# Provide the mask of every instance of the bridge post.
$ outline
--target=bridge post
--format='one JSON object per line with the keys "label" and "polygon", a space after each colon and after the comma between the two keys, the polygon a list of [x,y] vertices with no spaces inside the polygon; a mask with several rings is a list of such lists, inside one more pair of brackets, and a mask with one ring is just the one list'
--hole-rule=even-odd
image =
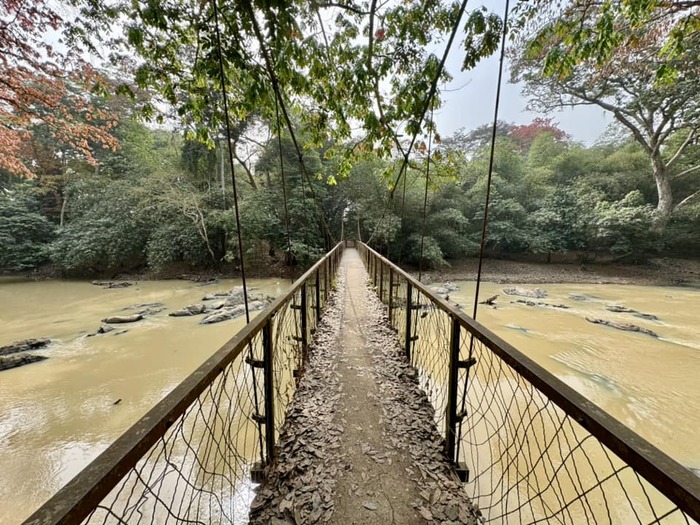
{"label": "bridge post", "polygon": [[263,350],[264,362],[264,381],[265,403],[265,428],[266,460],[267,464],[271,463],[274,457],[275,434],[274,419],[274,381],[273,358],[272,317],[265,323],[262,329]]}
{"label": "bridge post", "polygon": [[380,281],[379,288],[379,294],[380,302],[384,303],[383,302],[384,282],[384,263],[380,259],[379,264]]}
{"label": "bridge post", "polygon": [[390,325],[393,327],[393,302],[394,276],[393,271],[391,267],[389,267],[389,285],[388,308],[388,316]]}
{"label": "bridge post", "polygon": [[406,313],[405,340],[405,352],[407,360],[411,363],[411,342],[412,338],[411,333],[411,327],[412,309],[413,311],[412,302],[412,291],[413,287],[411,282],[407,282],[407,290]]}
{"label": "bridge post", "polygon": [[373,284],[376,289],[377,285],[377,273],[378,259],[375,254],[373,257],[374,260],[373,277],[374,275]]}
{"label": "bridge post", "polygon": [[316,327],[320,322],[321,313],[320,294],[320,266],[316,271],[315,277],[315,281],[316,315]]}
{"label": "bridge post", "polygon": [[306,362],[308,350],[307,311],[307,285],[305,281],[301,288],[301,303],[300,307],[301,317],[301,324],[302,362]]}
{"label": "bridge post", "polygon": [[324,264],[324,307],[327,302],[329,295],[329,289],[331,280],[330,277],[330,258],[326,257]]}
{"label": "bridge post", "polygon": [[445,452],[447,456],[451,461],[455,462],[456,442],[457,410],[457,397],[458,373],[460,342],[460,326],[456,318],[451,317],[451,321],[452,327],[450,341],[449,365],[448,384],[448,393],[445,426]]}

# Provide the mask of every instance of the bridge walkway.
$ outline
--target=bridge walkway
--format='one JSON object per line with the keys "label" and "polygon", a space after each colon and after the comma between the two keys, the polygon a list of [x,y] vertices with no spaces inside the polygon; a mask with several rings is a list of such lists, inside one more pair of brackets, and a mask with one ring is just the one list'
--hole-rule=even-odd
{"label": "bridge walkway", "polygon": [[266,481],[253,504],[252,523],[312,523],[363,524],[476,523],[472,508],[443,452],[443,441],[435,426],[433,408],[417,383],[415,370],[406,361],[395,332],[389,327],[385,309],[368,283],[368,276],[357,250],[347,249],[342,259],[336,290],[325,310],[309,362],[278,443],[277,461],[269,468]]}

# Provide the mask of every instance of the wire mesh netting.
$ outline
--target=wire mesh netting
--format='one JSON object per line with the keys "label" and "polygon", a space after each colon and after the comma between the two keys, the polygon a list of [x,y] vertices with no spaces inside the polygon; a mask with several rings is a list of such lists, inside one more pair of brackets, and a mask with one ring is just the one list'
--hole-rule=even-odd
{"label": "wire mesh netting", "polygon": [[227,366],[137,464],[95,509],[86,521],[91,524],[134,523],[245,523],[249,504],[254,495],[249,475],[251,465],[265,455],[260,423],[254,420],[257,405],[262,409],[261,373],[254,388],[253,368],[242,357],[262,358],[262,334],[258,333],[240,356]]}
{"label": "wire mesh netting", "polygon": [[[54,523],[57,508],[69,515],[90,513],[83,523],[98,524],[220,524],[247,523],[250,504],[255,495],[251,474],[257,461],[262,466],[272,458],[275,441],[283,425],[306,359],[305,351],[312,338],[332,284],[332,273],[336,268],[343,246],[338,244],[331,254],[334,259],[323,258],[277,302],[259,314],[242,332],[236,342],[230,342],[153,410],[154,414],[166,414],[151,422],[152,414],[143,418],[110,450],[88,467],[34,515],[40,523]],[[99,486],[111,491],[100,502],[83,500],[83,494]],[[210,383],[203,385],[199,377],[213,377]],[[99,476],[109,480],[95,484]],[[267,411],[274,415],[272,425]],[[127,474],[118,478],[123,468]]]}
{"label": "wire mesh netting", "polygon": [[468,381],[466,369],[460,375],[460,408],[464,417],[458,431],[458,458],[470,468],[470,478],[466,486],[468,493],[479,507],[488,523],[618,523],[622,524],[681,523],[694,523],[665,496],[653,487],[602,443],[501,359],[481,341],[472,339],[463,328],[460,352],[463,358],[472,355],[477,363],[469,372]]}
{"label": "wire mesh netting", "polygon": [[459,355],[455,357],[457,383],[455,403],[456,450],[453,459],[469,468],[469,478],[464,488],[481,511],[483,522],[496,524],[515,523],[621,523],[696,523],[665,495],[658,491],[635,470],[507,363],[487,344],[471,336],[471,330],[462,313],[457,315],[438,305],[437,299],[430,291],[406,278],[397,267],[360,245],[360,249],[372,282],[380,295],[389,279],[389,271],[393,272],[393,295],[381,294],[382,301],[389,307],[389,317],[403,347],[408,343],[410,359],[418,373],[419,381],[434,407],[438,428],[447,428],[452,322],[459,322]]}

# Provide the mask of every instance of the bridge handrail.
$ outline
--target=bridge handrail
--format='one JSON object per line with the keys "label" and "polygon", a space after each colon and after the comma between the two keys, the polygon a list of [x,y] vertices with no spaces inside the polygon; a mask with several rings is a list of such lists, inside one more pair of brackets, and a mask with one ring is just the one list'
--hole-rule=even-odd
{"label": "bridge handrail", "polygon": [[223,373],[226,367],[239,357],[249,343],[304,284],[309,281],[323,269],[327,272],[336,267],[345,244],[340,242],[291,285],[289,289],[260,312],[234,336],[168,394],[25,521],[24,525],[68,525],[82,522],[153,446],[218,376]]}
{"label": "bridge handrail", "polygon": [[364,250],[431,300],[435,307],[447,314],[519,374],[625,462],[689,516],[700,523],[700,479],[688,469],[650,443],[510,344],[437,294],[410,274],[365,244],[358,241],[360,251]]}

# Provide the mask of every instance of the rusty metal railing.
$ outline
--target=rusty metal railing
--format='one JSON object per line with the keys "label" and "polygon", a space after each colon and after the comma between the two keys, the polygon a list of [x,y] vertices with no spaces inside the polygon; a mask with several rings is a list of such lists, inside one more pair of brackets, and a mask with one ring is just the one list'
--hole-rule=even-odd
{"label": "rusty metal railing", "polygon": [[251,475],[273,460],[275,443],[285,419],[286,409],[296,389],[296,380],[304,366],[308,346],[321,318],[344,247],[341,242],[292,285],[286,293],[274,301],[29,518],[24,523],[34,525],[64,525],[80,523],[246,523],[252,497]]}
{"label": "rusty metal railing", "polygon": [[700,522],[700,479],[515,348],[433,292],[406,272],[362,243],[357,245],[376,291],[387,308],[389,320],[399,337],[403,351],[418,371],[419,382],[428,395],[436,411],[436,423],[444,428],[445,452],[465,482],[465,490],[480,510],[484,523],[613,523],[620,524],[689,523]]}

